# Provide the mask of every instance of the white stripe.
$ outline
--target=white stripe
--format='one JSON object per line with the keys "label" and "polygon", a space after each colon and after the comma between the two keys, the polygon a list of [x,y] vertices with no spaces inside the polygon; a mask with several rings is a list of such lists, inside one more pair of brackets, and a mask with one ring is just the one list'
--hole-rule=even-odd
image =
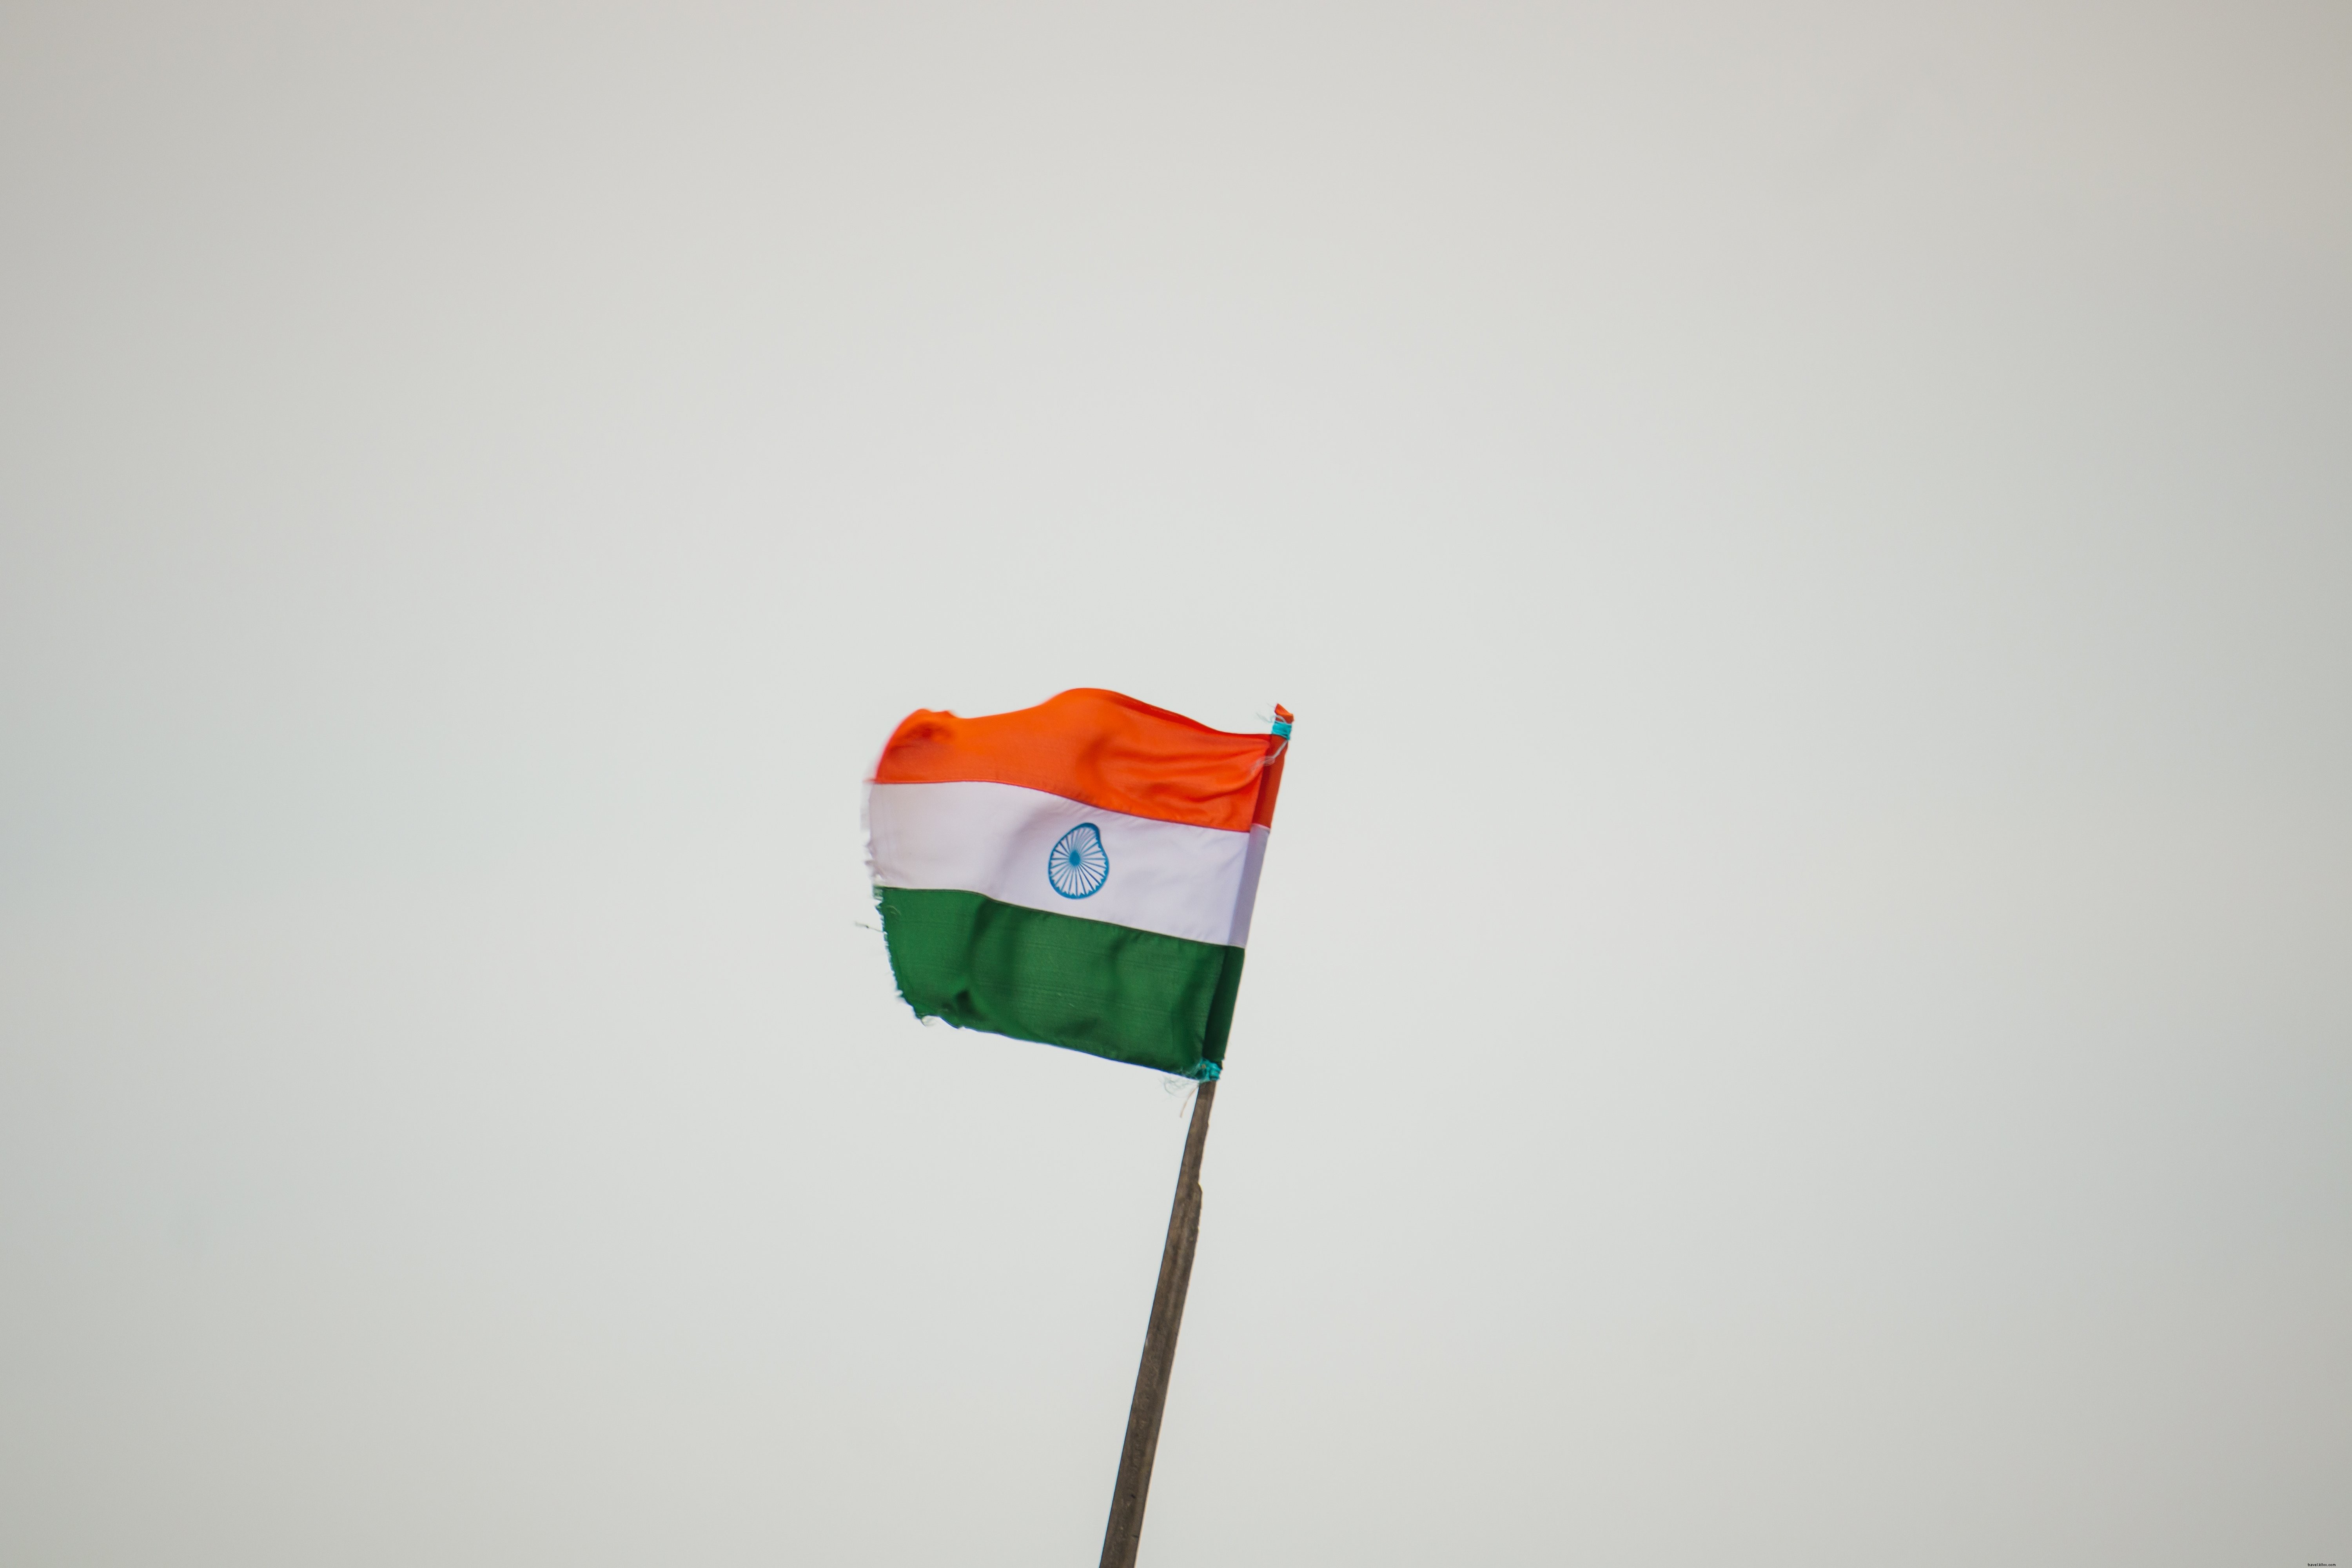
{"label": "white stripe", "polygon": [[[883,887],[969,890],[1011,904],[1223,945],[1244,945],[1266,837],[1263,827],[1243,833],[1146,818],[1104,810],[1048,793],[1004,784],[964,783],[868,784],[866,812],[873,877]],[[1065,897],[1047,877],[1049,856],[1064,837],[1084,824],[1095,826],[1109,865],[1097,889],[1084,898]]]}

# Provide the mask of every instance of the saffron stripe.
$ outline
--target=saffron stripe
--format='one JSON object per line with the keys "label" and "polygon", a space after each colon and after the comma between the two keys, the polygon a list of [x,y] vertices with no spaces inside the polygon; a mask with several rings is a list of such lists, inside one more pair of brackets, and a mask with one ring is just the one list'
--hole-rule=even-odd
{"label": "saffron stripe", "polygon": [[1064,692],[1032,709],[968,719],[946,712],[919,710],[900,722],[877,763],[872,781],[878,784],[996,783],[1038,790],[1121,814],[1242,833],[1256,823],[1270,826],[1273,790],[1260,791],[1269,761],[1286,740],[1271,735],[1225,733],[1116,693],[1085,688]]}

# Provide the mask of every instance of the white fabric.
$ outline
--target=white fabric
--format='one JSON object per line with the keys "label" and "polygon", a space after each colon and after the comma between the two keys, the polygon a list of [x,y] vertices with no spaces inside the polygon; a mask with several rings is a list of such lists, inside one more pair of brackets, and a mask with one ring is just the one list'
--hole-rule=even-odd
{"label": "white fabric", "polygon": [[[966,890],[1015,905],[1222,945],[1244,945],[1266,837],[1263,827],[1243,833],[1139,817],[1097,808],[1052,794],[1009,784],[968,783],[870,784],[866,809],[871,868],[876,883],[888,887]],[[1109,867],[1097,889],[1083,899],[1058,893],[1046,875],[1050,853],[1065,835],[1084,823],[1097,827]]]}

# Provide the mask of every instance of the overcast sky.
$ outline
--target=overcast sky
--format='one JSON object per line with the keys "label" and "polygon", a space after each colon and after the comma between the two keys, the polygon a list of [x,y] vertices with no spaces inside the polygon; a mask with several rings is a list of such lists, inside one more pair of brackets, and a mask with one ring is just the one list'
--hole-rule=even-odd
{"label": "overcast sky", "polygon": [[859,781],[909,709],[988,713],[1100,685],[1235,730],[1299,714],[1208,1162],[1204,1227],[1143,1541],[1143,1564],[2276,1564],[2352,1557],[2352,13],[2340,4],[1834,5],[0,5],[0,1560],[23,1565],[1085,1564],[1097,1552],[1188,1103],[1153,1073],[915,1021],[895,997],[864,879]]}

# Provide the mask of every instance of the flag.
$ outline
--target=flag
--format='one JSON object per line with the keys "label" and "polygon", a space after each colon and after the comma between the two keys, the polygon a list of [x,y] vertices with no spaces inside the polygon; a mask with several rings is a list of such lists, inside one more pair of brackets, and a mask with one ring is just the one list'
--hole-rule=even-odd
{"label": "flag", "polygon": [[899,723],[878,761],[866,796],[869,862],[898,990],[918,1016],[1197,1078],[1215,1078],[1222,1069],[1292,717],[1279,706],[1271,735],[1227,733],[1105,689],[1074,689],[1025,710],[977,718],[920,710]]}

